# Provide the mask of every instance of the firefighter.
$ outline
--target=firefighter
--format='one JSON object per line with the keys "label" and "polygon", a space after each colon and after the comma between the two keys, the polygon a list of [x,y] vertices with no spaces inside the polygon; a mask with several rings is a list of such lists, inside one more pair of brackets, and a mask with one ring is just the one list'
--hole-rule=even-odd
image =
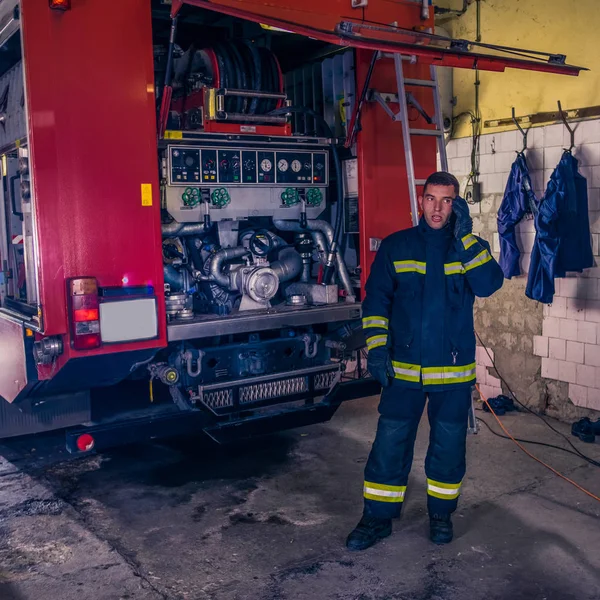
{"label": "firefighter", "polygon": [[363,304],[363,326],[367,340],[369,373],[382,384],[377,432],[365,470],[363,517],[347,539],[347,547],[352,550],[364,550],[391,533],[392,519],[399,516],[405,496],[417,430],[427,399],[430,428],[430,442],[425,464],[431,539],[434,543],[449,543],[453,536],[451,514],[455,511],[466,466],[465,456],[468,415],[471,404],[471,389],[476,377],[473,311],[474,297],[488,297],[502,286],[503,274],[487,243],[472,234],[472,221],[467,203],[459,195],[459,185],[454,175],[438,171],[427,179],[419,204],[423,215],[417,227],[395,233],[384,239],[374,261],[366,287],[366,297]]}

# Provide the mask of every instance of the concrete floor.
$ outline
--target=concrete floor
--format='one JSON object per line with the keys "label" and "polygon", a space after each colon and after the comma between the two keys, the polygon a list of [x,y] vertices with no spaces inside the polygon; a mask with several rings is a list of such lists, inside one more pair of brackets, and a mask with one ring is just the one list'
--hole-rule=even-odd
{"label": "concrete floor", "polygon": [[[442,600],[467,599],[588,600],[600,598],[600,505],[522,454],[511,442],[499,439],[483,428],[477,436],[469,436],[469,468],[460,507],[455,517],[456,540],[449,546],[437,547],[428,542],[423,463],[427,439],[427,424],[421,426],[407,501],[393,536],[364,553],[347,553],[344,538],[360,517],[362,473],[376,426],[376,398],[345,404],[330,423],[281,434],[239,447],[221,448],[191,439],[143,444],[69,462],[59,450],[60,438],[44,437],[28,443],[14,442],[0,448],[5,459],[0,462],[0,600],[48,600]],[[529,446],[532,451],[595,493],[600,494],[600,471],[576,457],[547,447]],[[534,417],[520,413],[502,418],[515,435],[567,445]],[[588,454],[600,459],[600,445],[577,445]],[[492,415],[477,413],[492,424]]]}

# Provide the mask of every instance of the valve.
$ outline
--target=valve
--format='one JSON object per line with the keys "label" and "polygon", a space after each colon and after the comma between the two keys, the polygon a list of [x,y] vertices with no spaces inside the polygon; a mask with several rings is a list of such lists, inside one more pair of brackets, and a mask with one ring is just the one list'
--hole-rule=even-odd
{"label": "valve", "polygon": [[211,198],[213,206],[219,208],[223,208],[229,204],[231,199],[229,194],[226,188],[218,188],[212,191]]}
{"label": "valve", "polygon": [[188,187],[182,195],[183,204],[187,207],[194,207],[198,205],[201,201],[200,192],[198,188],[194,188]]}
{"label": "valve", "polygon": [[306,203],[310,206],[319,206],[322,201],[322,191],[318,188],[309,188],[306,193]]}
{"label": "valve", "polygon": [[286,188],[281,194],[282,204],[287,207],[297,205],[300,201],[300,199],[297,188]]}

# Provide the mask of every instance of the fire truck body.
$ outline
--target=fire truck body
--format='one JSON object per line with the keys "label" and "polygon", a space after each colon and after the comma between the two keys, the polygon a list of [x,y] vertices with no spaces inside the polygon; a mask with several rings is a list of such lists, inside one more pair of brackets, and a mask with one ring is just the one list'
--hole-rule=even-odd
{"label": "fire truck body", "polygon": [[[376,390],[370,379],[344,380],[344,365],[364,344],[360,330],[360,292],[380,238],[412,223],[402,133],[377,106],[363,106],[358,144],[345,151],[336,142],[346,134],[375,51],[413,49],[420,59],[407,62],[406,77],[427,80],[435,52],[408,33],[398,43],[386,28],[357,33],[359,24],[400,22],[407,29],[433,29],[433,10],[425,14],[426,3],[404,0],[393,4],[372,1],[368,9],[340,0],[328,7],[318,29],[310,11],[300,14],[286,1],[278,7],[249,3],[189,1],[190,8],[173,1],[173,21],[164,3],[135,0],[117,4],[55,0],[3,0],[0,4],[0,152],[2,160],[0,227],[0,437],[88,424],[69,433],[70,450],[87,450],[95,440],[206,430],[218,440],[329,419],[341,401]],[[424,179],[437,165],[434,136],[413,141],[416,179]],[[475,59],[495,71],[507,66],[535,67],[493,57],[474,59],[465,52],[439,52],[438,63],[464,67]],[[382,54],[371,79],[371,87],[390,92],[396,75],[393,61]],[[430,89],[414,90],[417,101],[431,115],[434,109]],[[536,63],[535,69],[576,74],[577,70],[562,64]],[[350,47],[329,58],[332,41]],[[276,31],[290,27],[313,40]]]}

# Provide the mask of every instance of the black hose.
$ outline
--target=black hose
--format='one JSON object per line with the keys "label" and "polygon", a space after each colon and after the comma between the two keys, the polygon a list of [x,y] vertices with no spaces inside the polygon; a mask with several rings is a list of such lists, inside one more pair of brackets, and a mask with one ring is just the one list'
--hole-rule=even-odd
{"label": "black hose", "polygon": [[[232,43],[228,45],[228,50],[235,70],[237,75],[237,81],[236,85],[237,89],[248,89],[246,71],[244,67],[244,62],[236,46]],[[247,98],[241,97],[236,98],[236,112],[241,113],[245,112],[244,108],[247,104]]]}
{"label": "black hose", "polygon": [[[245,47],[249,62],[248,69],[252,76],[253,83],[252,88],[255,91],[261,91],[262,87],[262,67],[259,53],[255,45],[247,41],[242,43],[242,46]],[[252,98],[249,109],[249,114],[253,115],[257,113],[259,102],[258,98]]]}
{"label": "black hose", "polygon": [[165,72],[164,87],[167,87],[171,85],[172,74],[173,70],[174,52],[175,42],[177,31],[178,16],[177,16],[172,19],[171,24],[166,68]]}

